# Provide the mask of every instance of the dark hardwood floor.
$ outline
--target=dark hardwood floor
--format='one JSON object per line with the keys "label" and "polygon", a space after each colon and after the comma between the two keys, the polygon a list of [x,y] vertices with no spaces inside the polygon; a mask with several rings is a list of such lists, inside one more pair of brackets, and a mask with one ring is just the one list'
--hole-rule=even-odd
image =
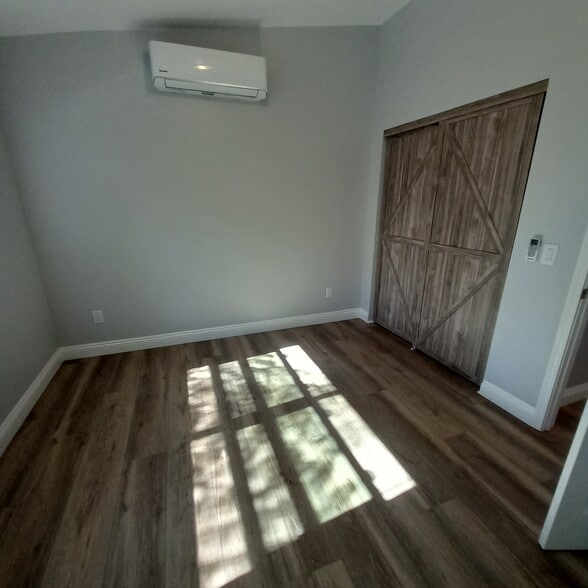
{"label": "dark hardwood floor", "polygon": [[562,410],[555,428],[543,434],[526,427],[476,394],[474,386],[378,327],[359,320],[67,362],[62,367],[0,461],[0,585],[9,587],[178,586],[529,586],[588,586],[588,556],[581,552],[542,552],[536,540],[579,417],[580,403]]}

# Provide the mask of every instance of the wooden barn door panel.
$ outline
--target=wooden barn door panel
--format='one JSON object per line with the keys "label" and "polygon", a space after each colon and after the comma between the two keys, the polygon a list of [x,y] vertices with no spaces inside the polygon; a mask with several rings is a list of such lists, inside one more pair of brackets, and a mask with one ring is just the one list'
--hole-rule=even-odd
{"label": "wooden barn door panel", "polygon": [[481,322],[475,322],[476,329],[471,322],[471,316],[479,316],[494,317],[494,295],[499,278],[499,274],[495,273],[489,276],[489,280],[477,291],[476,295],[469,298],[462,304],[442,322],[423,343],[419,344],[419,349],[439,360],[446,365],[458,371],[473,381],[480,381],[483,376],[486,360],[485,350],[487,333],[487,325]]}
{"label": "wooden barn door panel", "polygon": [[438,123],[418,129],[402,127],[400,135],[387,132],[387,149],[382,208],[379,278],[376,300],[376,321],[411,342],[415,346],[477,382],[483,375],[521,206],[544,94],[530,87],[535,92],[524,95],[524,89],[514,92],[511,101],[491,97],[487,106],[478,103],[471,113],[463,109],[453,117],[441,114]]}
{"label": "wooden barn door panel", "polygon": [[518,176],[523,156],[529,115],[532,109],[532,99],[506,105],[503,109],[461,120],[443,126],[446,138],[444,145],[440,169],[440,177],[431,242],[481,251],[502,252],[504,244],[517,220],[520,202],[515,193]]}
{"label": "wooden barn door panel", "polygon": [[420,241],[424,240],[429,236],[433,204],[433,189],[437,173],[435,165],[438,155],[438,127],[432,127],[390,139],[387,166],[388,171],[385,183],[385,212],[383,222],[383,237],[398,237]]}
{"label": "wooden barn door panel", "polygon": [[425,339],[442,322],[470,297],[475,296],[481,286],[487,282],[491,276],[496,275],[500,268],[497,258],[484,259],[443,251],[430,250],[426,274],[426,303],[422,308],[419,333],[419,342]]}
{"label": "wooden barn door panel", "polygon": [[479,373],[481,356],[487,329],[486,320],[476,320],[477,317],[490,317],[494,301],[494,291],[500,271],[500,264],[497,257],[486,258],[469,256],[445,251],[430,250],[428,258],[426,292],[426,303],[423,308],[416,346],[422,350],[472,378]]}
{"label": "wooden barn door panel", "polygon": [[381,231],[380,272],[376,311],[376,321],[407,340],[414,342],[417,336],[426,267],[426,249],[430,233],[434,201],[434,194],[440,150],[438,127],[431,127],[391,139],[388,146],[387,173],[384,184],[383,209]]}
{"label": "wooden barn door panel", "polygon": [[440,127],[444,137],[426,272],[423,309],[416,346],[478,382],[482,379],[522,201],[524,185],[530,162],[529,151],[534,142],[538,121],[540,98],[536,97],[505,104],[490,111],[446,123]]}
{"label": "wooden barn door panel", "polygon": [[422,301],[422,296],[425,274],[426,252],[424,247],[390,240],[383,243],[381,267],[381,278],[378,302],[378,321],[385,326],[409,341],[414,342],[418,332],[418,323]]}

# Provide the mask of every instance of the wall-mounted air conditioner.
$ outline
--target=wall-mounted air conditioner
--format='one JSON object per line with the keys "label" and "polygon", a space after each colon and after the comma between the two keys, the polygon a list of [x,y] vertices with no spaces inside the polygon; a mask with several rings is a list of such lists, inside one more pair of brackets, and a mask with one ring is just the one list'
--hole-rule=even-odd
{"label": "wall-mounted air conditioner", "polygon": [[150,41],[149,46],[153,84],[159,90],[164,91],[238,100],[259,101],[267,98],[267,82],[265,58],[261,57],[155,41]]}

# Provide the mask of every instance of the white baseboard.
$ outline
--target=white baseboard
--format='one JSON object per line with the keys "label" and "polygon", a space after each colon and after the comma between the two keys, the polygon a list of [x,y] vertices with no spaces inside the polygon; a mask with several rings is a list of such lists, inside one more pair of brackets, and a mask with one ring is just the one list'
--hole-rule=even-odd
{"label": "white baseboard", "polygon": [[487,381],[483,381],[478,392],[482,396],[533,428],[539,429],[540,425],[537,421],[536,408],[519,399],[501,388]]}
{"label": "white baseboard", "polygon": [[65,347],[63,349],[63,359],[76,359],[175,345],[262,332],[279,330],[317,324],[360,318],[362,310],[357,308],[307,315],[267,320],[216,327],[207,328],[125,339],[108,341]]}
{"label": "white baseboard", "polygon": [[358,318],[369,324],[371,324],[375,321],[369,319],[369,312],[366,310],[361,308],[356,310],[358,310]]}
{"label": "white baseboard", "polygon": [[59,368],[63,360],[62,353],[62,349],[57,349],[11,411],[6,418],[0,425],[0,456],[4,452],[16,434],[30,412]]}
{"label": "white baseboard", "polygon": [[316,314],[267,320],[164,334],[126,339],[93,343],[59,348],[49,360],[0,426],[0,456],[3,453],[36,403],[63,361],[67,360],[132,351],[214,339],[312,325],[358,318],[362,318],[362,309],[355,308]]}
{"label": "white baseboard", "polygon": [[580,384],[564,389],[562,396],[560,403],[560,407],[561,406],[573,403],[588,397],[588,382]]}

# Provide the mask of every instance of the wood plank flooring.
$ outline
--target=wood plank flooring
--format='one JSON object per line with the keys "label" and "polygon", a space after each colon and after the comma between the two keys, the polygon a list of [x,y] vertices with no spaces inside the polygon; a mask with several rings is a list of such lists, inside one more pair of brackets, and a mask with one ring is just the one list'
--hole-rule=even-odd
{"label": "wood plank flooring", "polygon": [[474,386],[380,328],[357,320],[68,362],[64,363],[0,462],[0,585],[10,587],[132,587],[359,586],[588,586],[588,555],[583,552],[542,552],[536,541],[582,408],[581,403],[563,408],[553,431],[539,433],[523,425],[476,394]]}

